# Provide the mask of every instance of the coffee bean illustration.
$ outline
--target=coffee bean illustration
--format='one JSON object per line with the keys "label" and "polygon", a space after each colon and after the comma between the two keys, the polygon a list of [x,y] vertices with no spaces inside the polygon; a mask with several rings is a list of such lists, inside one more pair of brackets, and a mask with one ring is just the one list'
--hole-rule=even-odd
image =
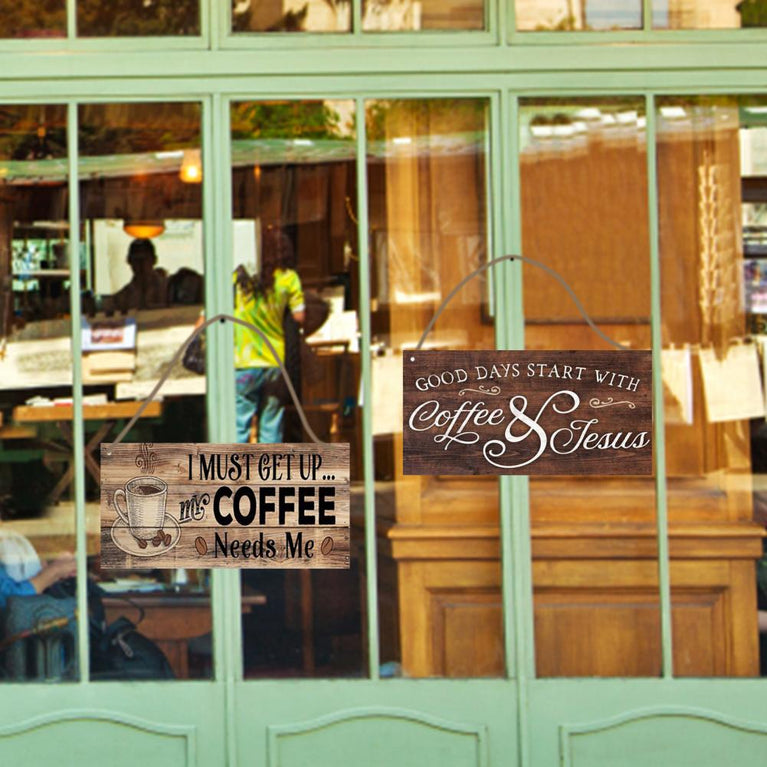
{"label": "coffee bean illustration", "polygon": [[195,547],[197,551],[200,556],[204,556],[208,550],[207,544],[205,540],[202,536],[198,536],[195,540]]}
{"label": "coffee bean illustration", "polygon": [[326,556],[330,554],[334,547],[334,541],[332,537],[328,536],[323,539],[320,547],[321,553]]}

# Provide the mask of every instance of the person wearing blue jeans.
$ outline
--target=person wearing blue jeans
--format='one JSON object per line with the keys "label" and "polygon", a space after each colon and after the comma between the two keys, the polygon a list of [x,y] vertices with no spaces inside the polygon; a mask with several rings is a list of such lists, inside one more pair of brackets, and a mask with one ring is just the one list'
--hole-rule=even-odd
{"label": "person wearing blue jeans", "polygon": [[248,442],[251,424],[254,413],[259,413],[258,424],[258,442],[263,443],[277,443],[282,441],[282,426],[284,406],[280,399],[268,391],[281,375],[278,367],[242,368],[236,371],[236,418],[237,442]]}
{"label": "person wearing blue jeans", "polygon": [[300,279],[294,268],[295,258],[291,240],[278,228],[269,228],[262,234],[261,267],[258,275],[250,277],[242,266],[234,273],[235,293],[235,316],[254,326],[259,332],[235,324],[236,412],[237,438],[239,442],[248,442],[253,415],[258,415],[258,443],[277,443],[282,441],[284,405],[274,393],[277,380],[281,375],[279,364],[285,361],[285,336],[283,324],[285,312],[289,311],[300,326],[304,320],[304,297]]}

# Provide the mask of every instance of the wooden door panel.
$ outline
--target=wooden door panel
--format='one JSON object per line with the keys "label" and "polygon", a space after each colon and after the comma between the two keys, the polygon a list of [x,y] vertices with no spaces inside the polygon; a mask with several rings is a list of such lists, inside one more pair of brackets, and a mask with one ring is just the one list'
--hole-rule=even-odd
{"label": "wooden door panel", "polygon": [[498,588],[484,590],[437,590],[431,592],[431,606],[434,629],[434,657],[442,675],[450,677],[472,677],[501,676],[505,671],[503,640],[501,592]]}

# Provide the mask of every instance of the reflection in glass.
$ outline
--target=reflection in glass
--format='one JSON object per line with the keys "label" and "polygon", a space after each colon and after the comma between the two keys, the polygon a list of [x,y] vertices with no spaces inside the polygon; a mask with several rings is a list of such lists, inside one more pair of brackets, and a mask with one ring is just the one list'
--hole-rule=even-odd
{"label": "reflection in glass", "polygon": [[767,103],[762,99],[709,98],[659,99],[658,120],[658,173],[662,271],[663,367],[668,493],[672,556],[675,546],[688,553],[671,571],[676,676],[756,676],[767,667],[767,641],[758,632],[757,606],[767,610],[767,571],[762,553],[762,536],[767,522],[764,473],[767,469],[762,375],[765,331],[765,171],[767,167]]}
{"label": "reflection in glass", "polygon": [[[72,391],[71,327],[69,320],[70,269],[66,140],[66,108],[61,106],[5,106],[0,113],[0,356],[0,628],[0,678],[14,680],[56,681],[77,679],[74,559],[75,544],[74,473],[71,401]],[[98,511],[89,523],[98,523]]]}
{"label": "reflection in glass", "polygon": [[362,0],[362,29],[368,31],[407,31],[430,30],[480,30],[484,28],[484,0],[409,0],[393,3],[386,0]]}
{"label": "reflection in glass", "polygon": [[603,31],[621,29],[640,29],[642,25],[642,0],[582,0],[576,3],[569,0],[515,0],[516,22],[518,31]]}
{"label": "reflection in glass", "polygon": [[767,25],[767,8],[762,0],[746,0],[739,2],[732,0],[653,0],[652,13],[653,27],[663,29],[722,29],[754,27],[762,27]]}
{"label": "reflection in glass", "polygon": [[[196,103],[122,103],[80,106],[79,111],[79,153],[81,240],[80,290],[84,328],[82,362],[86,467],[86,513],[99,520],[98,452],[100,443],[112,440],[150,392],[199,317],[203,301],[203,266],[200,143],[200,106]],[[99,570],[99,556],[89,558],[89,570],[103,590],[107,624],[124,615],[163,651],[175,678],[206,678],[212,675],[211,615],[208,570]],[[179,363],[162,389],[163,400],[152,402],[128,434],[124,442],[165,443],[206,442],[205,377],[186,371]],[[93,656],[92,675],[95,679],[131,678],[131,672],[116,672],[102,657]],[[161,668],[143,669],[144,678],[166,678]],[[94,554],[98,554],[99,540],[94,536]]]}
{"label": "reflection in glass", "polygon": [[[351,570],[298,570],[246,569],[242,571],[243,659],[245,677],[306,676],[359,676],[365,672],[363,629],[364,621],[364,531],[362,486],[358,277],[356,236],[353,101],[306,101],[302,102],[241,102],[232,105],[232,176],[234,263],[238,279],[254,297],[252,306],[257,307],[284,287],[287,292],[285,316],[273,327],[279,346],[284,344],[285,364],[313,430],[321,440],[351,444]],[[309,442],[283,384],[271,393],[258,387],[249,364],[268,370],[261,358],[248,361],[245,346],[236,346],[235,357],[241,440],[249,442],[269,442],[274,431],[274,412],[282,412],[282,442]],[[292,269],[274,269],[275,242],[292,259]],[[298,331],[294,299],[298,285],[303,295],[303,336]],[[243,287],[237,287],[235,311],[239,310]]]}
{"label": "reflection in glass", "polygon": [[[634,349],[650,348],[650,293],[644,117],[641,103],[626,98],[609,101],[573,100],[522,101],[521,117],[521,164],[522,252],[556,270],[569,284],[595,323],[610,337]],[[654,676],[660,672],[661,649],[654,480],[649,477],[537,477],[530,480],[536,656],[538,676]],[[562,287],[539,269],[523,267],[526,349],[610,349],[587,325]],[[620,364],[620,351],[615,351],[616,365]]]}
{"label": "reflection in glass", "polygon": [[[483,99],[370,101],[366,109],[371,247],[373,362],[373,429],[374,433],[382,673],[389,676],[499,677],[505,670],[503,643],[498,524],[498,483],[493,477],[404,476],[402,472],[402,417],[401,413],[403,349],[414,347],[443,298],[462,278],[489,258],[487,176],[488,103]],[[425,343],[425,348],[478,349],[495,347],[487,280],[475,279],[450,303]]]}
{"label": "reflection in glass", "polygon": [[0,26],[0,38],[41,38],[62,37],[66,36],[66,0],[0,0],[0,18],[3,22]]}
{"label": "reflection in glass", "polygon": [[351,31],[351,0],[279,0],[275,3],[271,0],[247,0],[243,2],[232,0],[232,31],[236,33],[249,32],[345,32]]}
{"label": "reflection in glass", "polygon": [[199,0],[111,0],[107,2],[100,0],[76,0],[77,16],[77,34],[84,37],[160,36],[200,35],[200,23]]}

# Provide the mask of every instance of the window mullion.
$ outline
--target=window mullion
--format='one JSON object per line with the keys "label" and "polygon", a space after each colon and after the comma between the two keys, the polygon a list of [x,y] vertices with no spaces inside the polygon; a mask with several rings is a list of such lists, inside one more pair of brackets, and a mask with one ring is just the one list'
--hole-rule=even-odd
{"label": "window mullion", "polygon": [[370,282],[368,224],[367,153],[365,109],[364,98],[356,98],[356,155],[359,269],[360,333],[360,351],[363,401],[362,416],[364,507],[365,559],[367,593],[367,627],[369,676],[373,679],[378,679],[380,666],[376,528],[375,521],[375,505],[371,403],[372,399],[371,356]]}
{"label": "window mullion", "polygon": [[[535,669],[532,617],[531,561],[528,482],[524,476],[500,476],[500,501],[502,586],[507,663],[516,679],[518,760],[521,767],[531,765],[528,714],[528,686]],[[510,222],[504,228],[502,241],[505,253],[521,253],[521,211],[519,153],[519,105],[517,96],[503,90],[501,97],[501,133],[504,152],[501,159],[503,167],[503,220]],[[501,348],[518,349],[524,347],[524,318],[521,264],[517,262],[505,262],[499,271],[499,304],[497,340]]]}
{"label": "window mullion", "polygon": [[71,41],[76,39],[77,35],[77,21],[76,6],[77,0],[66,0],[67,30],[67,39]]}
{"label": "window mullion", "polygon": [[218,3],[207,0],[198,0],[200,3],[199,11],[200,15],[200,35],[207,48],[215,50],[219,48],[221,39],[220,21],[223,16],[218,12],[219,6],[224,6],[228,12],[230,5],[226,3]]}
{"label": "window mullion", "polygon": [[[231,166],[229,138],[228,101],[216,93],[210,101],[203,101],[203,234],[205,245],[205,265],[206,311],[208,316],[223,313],[231,314]],[[207,329],[207,405],[210,442],[234,442],[235,409],[234,405],[232,328],[229,324],[220,323]],[[214,622],[214,649],[217,679],[234,680],[242,675],[238,664],[241,635],[239,621],[239,571],[213,569],[212,574],[212,603]]]}
{"label": "window mullion", "polygon": [[644,33],[651,32],[653,27],[653,20],[652,16],[653,10],[652,6],[653,4],[653,0],[643,0],[642,7],[642,30]]}
{"label": "window mullion", "polygon": [[[492,201],[492,251],[488,253],[488,259],[499,257],[510,251],[510,237],[513,226],[504,226],[504,222],[512,220],[515,213],[511,209],[513,175],[511,171],[513,149],[501,138],[511,133],[510,100],[506,93],[499,99],[491,99],[490,148],[488,160],[488,172],[491,177],[490,195],[488,199]],[[511,536],[504,534],[511,529],[511,487],[508,481],[499,477],[501,582],[502,621],[506,663],[508,676],[516,676],[517,666],[515,655],[516,645],[513,589],[514,577],[512,566],[514,559]],[[488,271],[488,285],[493,292],[491,303],[495,320],[496,347],[500,349],[512,348],[510,324],[507,320],[513,313],[506,284],[508,264],[501,264]]]}
{"label": "window mullion", "polygon": [[673,676],[673,659],[669,548],[668,539],[668,514],[666,470],[664,399],[662,373],[661,274],[659,232],[658,187],[655,98],[653,94],[646,94],[646,140],[649,240],[650,244],[651,324],[653,367],[653,381],[656,511],[658,550],[658,566],[662,652],[662,674],[665,679]]}
{"label": "window mullion", "polygon": [[78,616],[77,627],[77,653],[81,682],[89,679],[89,653],[87,585],[88,581],[85,500],[85,480],[82,363],[81,307],[80,300],[80,203],[78,173],[78,117],[77,104],[71,101],[68,105],[67,124],[68,186],[70,301],[72,365],[72,410],[75,524],[77,571],[76,587]]}

